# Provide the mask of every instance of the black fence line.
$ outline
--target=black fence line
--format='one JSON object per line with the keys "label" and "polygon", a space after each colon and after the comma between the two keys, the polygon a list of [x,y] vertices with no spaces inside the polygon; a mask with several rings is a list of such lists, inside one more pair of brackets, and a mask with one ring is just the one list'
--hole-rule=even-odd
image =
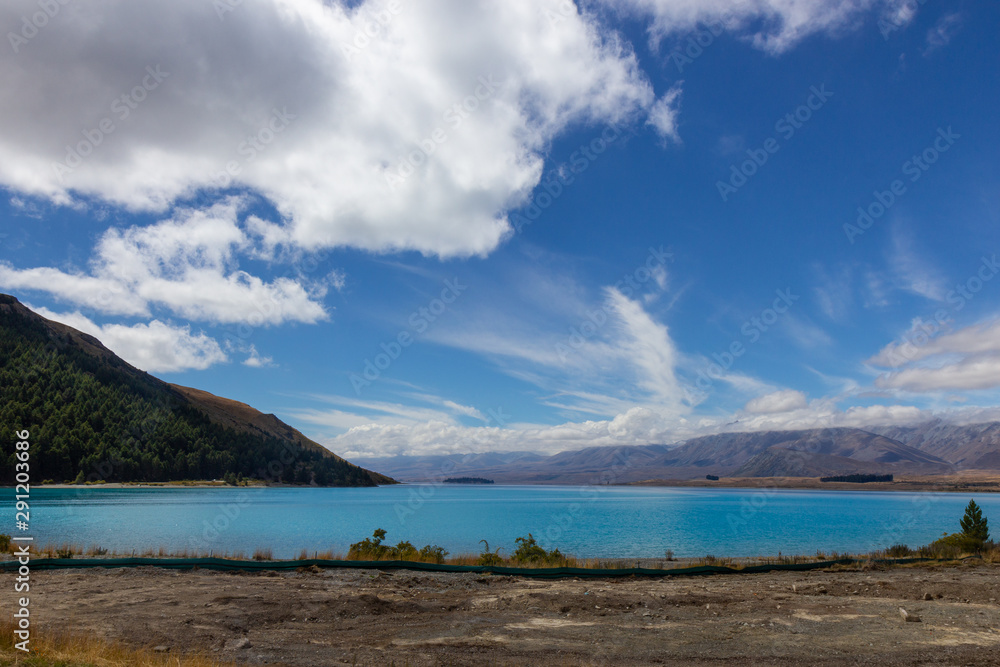
{"label": "black fence line", "polygon": [[[657,577],[689,575],[736,574],[764,573],[774,571],[803,571],[870,562],[887,565],[895,565],[936,561],[940,559],[926,558],[882,559],[850,558],[802,563],[780,563],[755,565],[738,568],[710,565],[666,569],[633,567],[629,568],[524,568],[512,567],[438,564],[409,561],[354,561],[314,559],[271,561],[233,560],[218,558],[155,558],[132,557],[106,559],[44,558],[30,560],[31,571],[62,569],[148,567],[185,570],[194,569],[253,572],[259,571],[294,570],[313,567],[336,569],[412,570],[425,572],[470,573],[544,578],[585,577],[621,577],[634,576]],[[16,572],[21,565],[17,560],[0,562],[0,572]]]}

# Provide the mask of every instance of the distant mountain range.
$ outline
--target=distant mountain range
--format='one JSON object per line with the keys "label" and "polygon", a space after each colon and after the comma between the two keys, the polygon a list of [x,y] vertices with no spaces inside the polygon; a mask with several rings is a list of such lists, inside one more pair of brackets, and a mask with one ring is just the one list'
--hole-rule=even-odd
{"label": "distant mountain range", "polygon": [[960,426],[937,420],[913,427],[832,428],[804,430],[726,433],[692,439],[676,446],[660,445],[597,447],[545,456],[523,452],[463,455],[411,456],[353,459],[356,463],[378,469],[402,481],[429,481],[457,475],[489,477],[499,483],[624,483],[655,479],[690,480],[712,475],[724,477],[813,477],[865,473],[936,475],[966,470],[1000,470],[1000,422]]}
{"label": "distant mountain range", "polygon": [[[345,461],[272,415],[263,414],[250,406],[196,389],[169,384],[127,364],[93,337],[35,314],[12,296],[0,294],[0,422],[6,429],[30,431],[32,483],[99,480],[123,482],[220,479],[230,475],[276,482],[328,486],[370,486],[395,483],[392,479]],[[14,483],[14,448],[0,450],[0,486]]]}

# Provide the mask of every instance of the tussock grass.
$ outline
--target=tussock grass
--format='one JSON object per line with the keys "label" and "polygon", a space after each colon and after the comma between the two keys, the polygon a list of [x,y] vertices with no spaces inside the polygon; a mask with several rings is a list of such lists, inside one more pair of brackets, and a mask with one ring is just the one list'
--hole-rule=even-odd
{"label": "tussock grass", "polygon": [[50,631],[32,626],[30,646],[32,651],[28,653],[15,649],[14,625],[9,618],[0,618],[0,666],[16,665],[26,667],[235,667],[234,663],[224,662],[196,654],[170,654],[153,652],[150,648],[130,647],[120,642],[101,639],[93,636],[62,631]]}

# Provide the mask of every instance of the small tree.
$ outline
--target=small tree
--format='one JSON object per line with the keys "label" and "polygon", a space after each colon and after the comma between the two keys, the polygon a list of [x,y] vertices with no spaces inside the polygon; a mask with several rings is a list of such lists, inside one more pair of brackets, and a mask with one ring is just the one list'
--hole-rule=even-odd
{"label": "small tree", "polygon": [[988,520],[982,514],[981,508],[976,504],[974,500],[970,500],[970,502],[966,508],[965,514],[960,523],[962,530],[962,534],[979,548],[989,539]]}
{"label": "small tree", "polygon": [[86,479],[83,471],[81,469],[75,479],[74,484],[84,484]]}

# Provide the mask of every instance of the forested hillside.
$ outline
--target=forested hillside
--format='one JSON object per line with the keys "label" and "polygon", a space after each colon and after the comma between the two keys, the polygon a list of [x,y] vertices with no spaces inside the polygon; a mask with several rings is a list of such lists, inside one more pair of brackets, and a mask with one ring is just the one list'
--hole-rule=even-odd
{"label": "forested hillside", "polygon": [[[10,296],[0,295],[0,421],[10,442],[15,430],[30,430],[32,480],[74,481],[79,477],[112,481],[165,481],[187,479],[217,479],[239,476],[277,482],[331,486],[369,486],[393,480],[349,463],[333,455],[273,417],[254,412],[258,422],[268,419],[293,437],[282,437],[244,419],[249,407],[241,405],[244,414],[220,416],[219,400],[206,410],[182,391],[126,364],[92,337],[35,315]],[[15,470],[12,446],[0,451],[0,484],[12,485]]]}

